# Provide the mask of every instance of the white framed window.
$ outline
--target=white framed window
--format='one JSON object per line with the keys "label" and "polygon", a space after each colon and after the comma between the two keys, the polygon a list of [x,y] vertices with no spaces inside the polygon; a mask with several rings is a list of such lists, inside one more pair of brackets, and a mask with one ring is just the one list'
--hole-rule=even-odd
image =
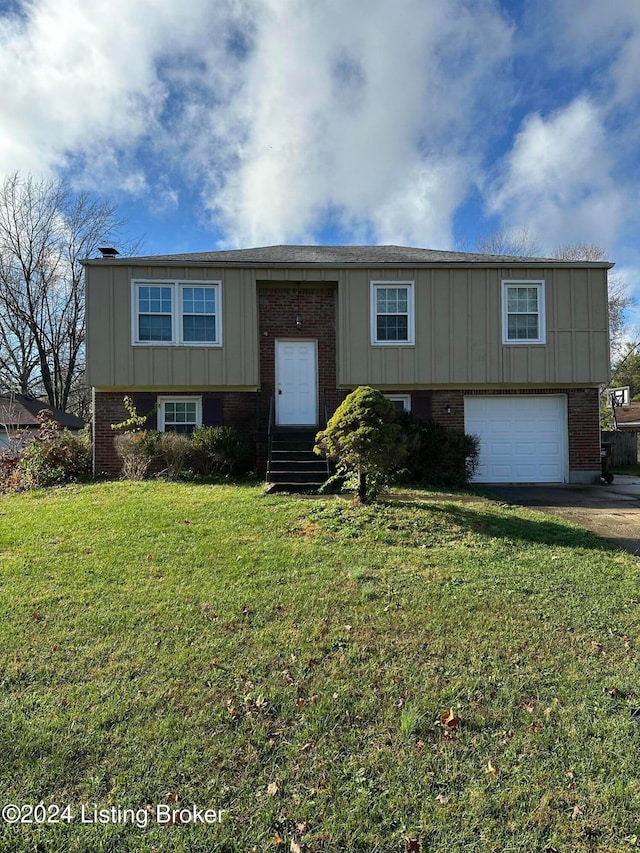
{"label": "white framed window", "polygon": [[371,304],[371,344],[376,345],[397,346],[414,344],[414,330],[415,326],[414,309],[414,281],[372,281],[370,298]]}
{"label": "white framed window", "polygon": [[221,282],[134,280],[132,284],[132,343],[137,345],[221,346]]}
{"label": "white framed window", "polygon": [[502,280],[502,331],[504,344],[546,344],[545,303],[545,283],[542,279],[538,281],[524,280]]}
{"label": "white framed window", "polygon": [[194,396],[164,396],[158,398],[158,430],[162,432],[175,432],[180,434],[189,435],[197,428],[202,426],[202,398]]}
{"label": "white framed window", "polygon": [[411,395],[409,394],[404,395],[398,394],[384,394],[385,398],[391,402],[395,411],[398,412],[411,412]]}

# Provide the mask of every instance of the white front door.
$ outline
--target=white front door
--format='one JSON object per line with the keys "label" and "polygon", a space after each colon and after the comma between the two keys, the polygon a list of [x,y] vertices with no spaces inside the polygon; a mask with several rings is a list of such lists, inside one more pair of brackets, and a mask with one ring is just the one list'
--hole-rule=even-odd
{"label": "white front door", "polygon": [[278,425],[317,425],[317,386],[316,341],[275,341],[276,410],[276,421]]}

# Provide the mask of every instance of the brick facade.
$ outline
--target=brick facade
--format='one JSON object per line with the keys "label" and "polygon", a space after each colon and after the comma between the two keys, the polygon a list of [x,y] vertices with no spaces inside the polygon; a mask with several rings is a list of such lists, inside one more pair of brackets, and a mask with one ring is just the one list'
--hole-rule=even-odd
{"label": "brick facade", "polygon": [[[316,340],[318,348],[318,383],[319,417],[322,422],[325,398],[329,407],[335,408],[334,401],[337,378],[336,351],[336,286],[324,284],[311,286],[259,286],[260,383],[264,405],[268,406],[275,389],[275,340],[280,339]],[[302,322],[299,329],[295,323],[298,316]]]}
{"label": "brick facade", "polygon": [[149,414],[145,426],[149,429],[157,429],[157,417],[154,409],[158,396],[174,395],[182,397],[197,396],[202,398],[203,426],[232,425],[250,441],[254,441],[257,421],[257,396],[255,392],[225,392],[175,391],[168,389],[157,392],[95,392],[94,401],[94,470],[96,474],[116,475],[120,473],[121,463],[115,451],[113,441],[115,433],[110,424],[122,422],[129,417],[123,403],[124,395],[131,397],[136,411],[140,414]]}
{"label": "brick facade", "polygon": [[464,429],[464,396],[533,395],[563,394],[567,396],[569,472],[599,472],[601,463],[600,453],[599,392],[597,388],[556,388],[558,389],[494,390],[466,390],[436,391],[432,392],[432,418],[439,423],[460,430]]}

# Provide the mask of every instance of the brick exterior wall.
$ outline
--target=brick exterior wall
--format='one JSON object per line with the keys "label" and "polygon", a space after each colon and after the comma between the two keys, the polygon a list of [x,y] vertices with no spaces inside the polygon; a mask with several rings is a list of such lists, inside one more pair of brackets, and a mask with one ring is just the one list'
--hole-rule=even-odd
{"label": "brick exterior wall", "polygon": [[[316,286],[295,286],[291,287],[263,286],[259,288],[260,379],[262,404],[267,408],[267,421],[269,401],[275,389],[275,340],[283,339],[318,340],[318,397],[320,410],[319,415],[322,421],[326,390],[328,406],[335,408],[339,401],[335,391],[337,383],[336,344],[336,300],[337,290],[335,286],[323,284]],[[302,319],[301,329],[296,328],[296,316]]]}
{"label": "brick exterior wall", "polygon": [[113,440],[116,432],[111,429],[111,424],[122,422],[129,417],[123,403],[125,394],[133,399],[134,406],[139,414],[150,413],[145,426],[149,429],[157,429],[157,416],[153,410],[158,397],[175,395],[180,397],[197,396],[202,398],[203,426],[232,425],[250,441],[254,442],[257,419],[257,395],[253,392],[188,392],[167,390],[155,392],[95,392],[94,403],[94,471],[96,475],[118,475],[121,470],[121,462],[115,451]]}

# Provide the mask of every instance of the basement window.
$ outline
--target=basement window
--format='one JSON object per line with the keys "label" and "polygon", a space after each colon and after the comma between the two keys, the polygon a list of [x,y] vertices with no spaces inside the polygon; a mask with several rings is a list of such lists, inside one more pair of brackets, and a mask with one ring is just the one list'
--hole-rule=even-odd
{"label": "basement window", "polygon": [[388,394],[384,394],[385,398],[390,401],[396,413],[407,412],[411,412],[411,395],[409,394],[404,395]]}
{"label": "basement window", "polygon": [[202,397],[190,397],[158,397],[158,430],[164,432],[173,432],[189,436],[194,430],[202,425]]}

